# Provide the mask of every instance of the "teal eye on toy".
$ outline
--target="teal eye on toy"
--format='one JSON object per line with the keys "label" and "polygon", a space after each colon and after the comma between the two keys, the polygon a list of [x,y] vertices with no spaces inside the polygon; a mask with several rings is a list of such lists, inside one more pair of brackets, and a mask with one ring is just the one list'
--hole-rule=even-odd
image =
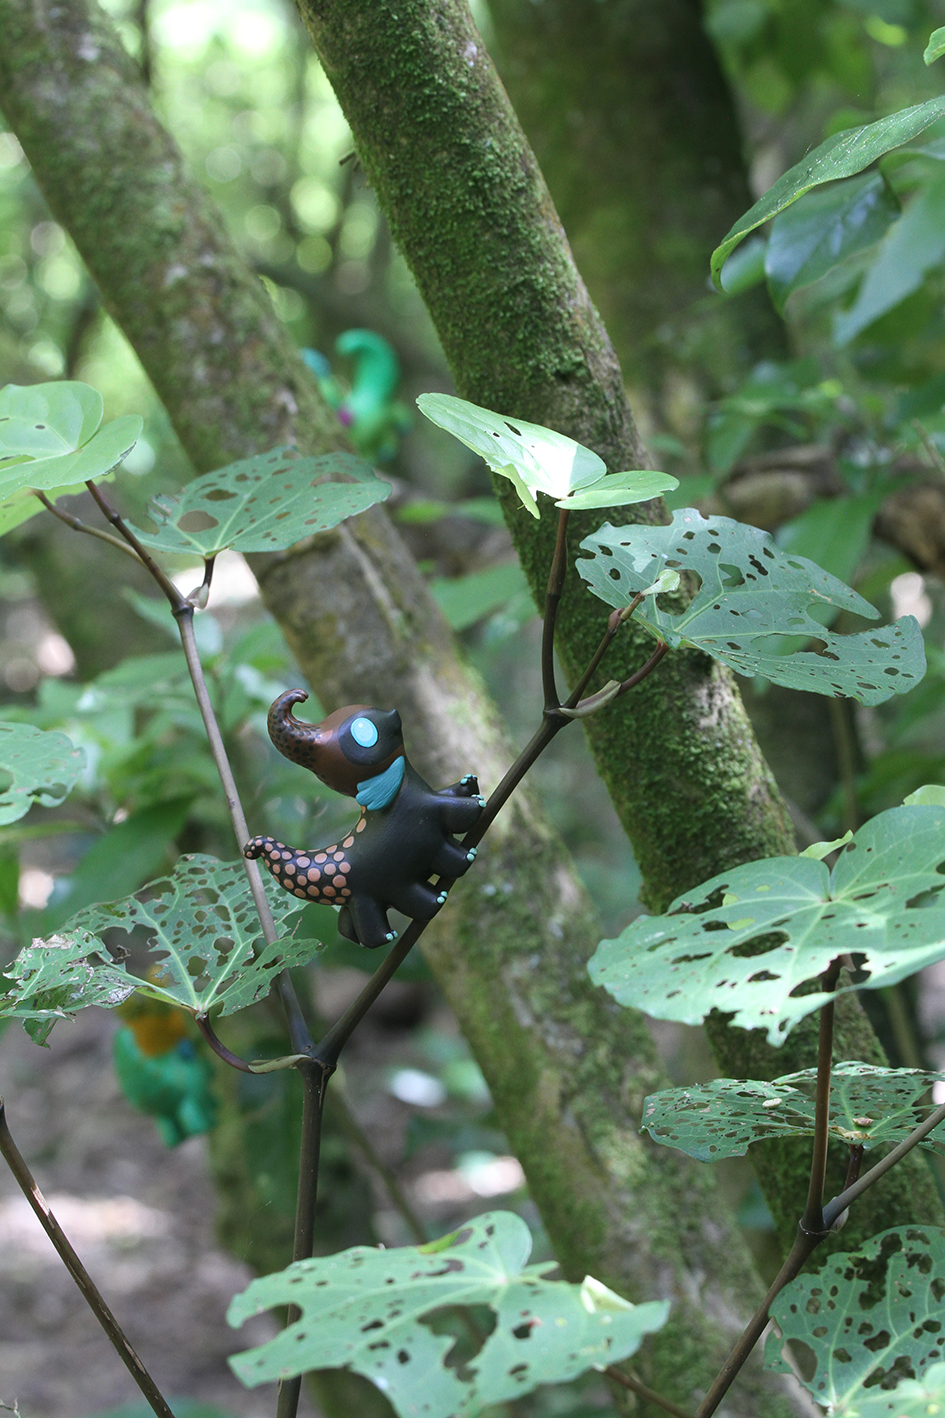
{"label": "teal eye on toy", "polygon": [[353,720],[350,726],[350,732],[352,737],[359,746],[367,748],[376,745],[379,736],[377,728],[371,721],[364,717],[360,717]]}

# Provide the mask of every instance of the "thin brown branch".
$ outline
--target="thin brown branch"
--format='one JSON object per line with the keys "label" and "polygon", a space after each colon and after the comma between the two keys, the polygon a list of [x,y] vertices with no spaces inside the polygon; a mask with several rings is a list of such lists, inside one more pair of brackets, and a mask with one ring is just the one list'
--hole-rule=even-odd
{"label": "thin brown branch", "polygon": [[253,1072],[248,1062],[228,1049],[217,1036],[210,1023],[208,1016],[204,1015],[196,1015],[196,1022],[197,1026],[205,1040],[214,1053],[230,1066],[240,1071],[248,1073]]}
{"label": "thin brown branch", "polygon": [[542,631],[541,668],[544,708],[546,713],[560,708],[554,666],[554,637],[558,608],[567,570],[567,532],[569,513],[566,509],[559,509],[555,547],[549,572]]}
{"label": "thin brown branch", "polygon": [[632,1374],[625,1371],[614,1365],[609,1365],[601,1371],[609,1378],[630,1390],[643,1399],[659,1407],[676,1418],[690,1418],[688,1412],[650,1388]]}
{"label": "thin brown branch", "polygon": [[78,518],[56,507],[44,492],[34,489],[34,494],[43,505],[49,511],[72,529],[97,538],[120,550],[140,563],[140,559],[135,551],[127,542],[116,536],[99,528],[93,527],[83,522]]}
{"label": "thin brown branch", "polygon": [[155,1414],[160,1418],[174,1418],[173,1413],[86,1270],[61,1227],[53,1215],[13,1139],[7,1122],[3,1100],[0,1098],[0,1152],[37,1218],[109,1340]]}
{"label": "thin brown branch", "polygon": [[[800,1223],[801,1228],[806,1234],[822,1236],[825,1232],[823,1210],[823,1203],[829,1135],[829,1110],[835,1002],[832,997],[820,1010],[820,1023],[816,1091],[814,1134],[808,1195],[804,1213]],[[821,988],[826,994],[835,991],[840,969],[840,959],[832,962],[821,978]]]}

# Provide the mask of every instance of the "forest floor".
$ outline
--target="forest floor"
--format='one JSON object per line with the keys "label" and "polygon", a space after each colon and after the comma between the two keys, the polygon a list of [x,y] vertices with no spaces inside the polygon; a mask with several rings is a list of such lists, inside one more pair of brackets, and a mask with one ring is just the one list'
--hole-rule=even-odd
{"label": "forest floor", "polygon": [[[220,1250],[213,1237],[214,1198],[207,1167],[205,1139],[193,1137],[172,1151],[165,1147],[152,1120],[130,1107],[121,1094],[110,1062],[114,1023],[104,1011],[91,1009],[53,1029],[48,1050],[37,1048],[17,1025],[10,1026],[0,1043],[0,1086],[11,1131],[57,1218],[163,1392],[206,1401],[241,1418],[268,1418],[274,1410],[273,1384],[245,1390],[228,1368],[225,1356],[268,1338],[276,1328],[267,1315],[251,1321],[238,1332],[227,1327],[224,1314],[231,1297],[251,1280],[251,1270]],[[112,1349],[6,1168],[0,1168],[0,1405],[17,1405],[22,1418],[81,1418],[141,1399],[137,1388]]]}

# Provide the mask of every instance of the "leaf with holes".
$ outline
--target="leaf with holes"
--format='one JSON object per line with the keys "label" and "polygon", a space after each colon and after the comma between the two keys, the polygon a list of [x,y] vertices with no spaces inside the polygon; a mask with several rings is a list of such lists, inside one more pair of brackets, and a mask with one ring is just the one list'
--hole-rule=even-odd
{"label": "leaf with holes", "polygon": [[924,1368],[920,1379],[904,1379],[899,1382],[891,1396],[888,1390],[870,1388],[858,1392],[840,1406],[829,1410],[837,1418],[937,1418],[941,1418],[945,1411],[945,1362],[937,1362]]}
{"label": "leaf with holes", "polygon": [[536,518],[540,515],[535,495],[538,491],[555,499],[557,507],[577,510],[630,504],[648,500],[678,486],[678,480],[660,472],[641,470],[609,474],[600,456],[569,437],[544,427],[494,413],[459,398],[441,394],[422,394],[416,402],[423,414],[483,458],[493,471],[511,481],[524,507]]}
{"label": "leaf with holes", "polygon": [[[924,642],[917,621],[910,615],[883,629],[841,636],[827,630],[809,612],[837,607],[874,620],[879,613],[856,593],[810,561],[781,551],[766,532],[723,517],[704,518],[696,509],[682,509],[668,526],[603,526],[580,544],[589,557],[578,559],[577,568],[595,594],[612,607],[623,608],[666,567],[697,574],[702,584],[686,608],[675,613],[660,608],[659,601],[646,600],[633,616],[672,648],[692,645],[747,677],[760,675],[786,687],[855,698],[871,706],[914,687],[925,672]],[[825,645],[822,653],[796,648],[813,638]]]}
{"label": "leaf with holes", "polygon": [[942,1323],[942,1307],[945,1296],[945,1233],[937,1228],[903,1227],[885,1231],[867,1241],[859,1252],[835,1254],[816,1275],[804,1274],[787,1285],[772,1303],[771,1314],[782,1334],[771,1333],[765,1348],[765,1366],[780,1371],[798,1372],[781,1356],[786,1340],[799,1341],[812,1353],[815,1365],[812,1376],[800,1380],[831,1414],[898,1417],[901,1412],[894,1387],[897,1378],[922,1380],[927,1370],[945,1359],[945,1327]]}
{"label": "leaf with holes", "polygon": [[88,933],[55,934],[46,941],[37,940],[22,950],[0,975],[0,1019],[15,1018],[21,1020],[37,1044],[44,1044],[56,1020],[72,1016],[80,1009],[93,1005],[114,1008],[128,998],[138,984],[120,965],[114,962],[98,940]]}
{"label": "leaf with holes", "polygon": [[[247,553],[283,550],[304,538],[332,529],[347,518],[356,515],[389,496],[390,485],[378,479],[368,464],[350,454],[338,452],[318,457],[302,457],[291,447],[279,447],[267,453],[229,465],[192,481],[178,494],[156,496],[146,511],[156,530],[133,529],[145,546],[170,553],[192,553],[208,559],[227,548]],[[327,481],[333,477],[347,477],[350,481]]]}
{"label": "leaf with holes", "polygon": [[[813,1135],[817,1069],[808,1069],[768,1082],[756,1080],[716,1079],[704,1084],[664,1090],[645,1099],[642,1127],[658,1142],[676,1148],[703,1162],[744,1155],[751,1143],[773,1137]],[[857,1062],[840,1062],[833,1067],[828,1128],[831,1136],[850,1146],[861,1145],[865,1148],[902,1141],[927,1116],[929,1091],[945,1074],[909,1069],[888,1069]],[[945,1130],[936,1130],[920,1145],[945,1155]]]}
{"label": "leaf with holes", "polygon": [[[271,892],[272,915],[285,936],[270,946],[262,944],[261,929],[242,862],[220,862],[211,856],[194,855],[181,857],[172,875],[148,884],[145,901],[132,896],[78,910],[50,942],[34,942],[13,961],[0,998],[0,1013],[20,1018],[58,1017],[91,1004],[119,1004],[133,990],[197,1014],[232,1014],[265,997],[278,971],[308,963],[323,947],[315,940],[288,940],[304,907],[284,892]],[[123,943],[115,944],[115,929],[129,936],[139,928],[145,930],[152,963],[145,978],[134,976],[123,963]],[[50,990],[64,992],[50,1006]]]}
{"label": "leaf with holes", "polygon": [[[458,1231],[430,1244],[389,1250],[359,1247],[334,1255],[298,1262],[279,1273],[255,1280],[231,1304],[227,1320],[235,1328],[252,1315],[290,1303],[299,1306],[302,1316],[271,1340],[228,1361],[247,1387],[321,1368],[346,1368],[366,1376],[386,1395],[401,1418],[458,1418],[530,1392],[541,1384],[567,1381],[590,1369],[633,1355],[645,1335],[661,1328],[669,1314],[667,1301],[632,1305],[590,1278],[581,1286],[543,1278],[553,1264],[526,1266],[532,1245],[527,1225],[514,1213],[495,1212],[482,1215]],[[457,1367],[446,1367],[455,1337],[433,1331],[423,1319],[448,1307],[489,1305],[496,1323],[477,1351]]]}
{"label": "leaf with holes", "polygon": [[867,125],[835,133],[786,172],[775,183],[730,230],[711,258],[711,274],[716,285],[721,289],[721,270],[732,250],[751,232],[773,218],[814,187],[860,173],[886,153],[910,141],[945,114],[945,98],[937,97],[926,102],[892,114]]}
{"label": "leaf with holes", "polygon": [[619,1001],[657,1017],[698,1025],[714,1008],[733,1016],[733,1022],[747,1029],[766,1028],[770,1044],[778,1046],[798,1021],[833,997],[822,992],[797,995],[799,987],[816,979],[841,955],[852,954],[862,975],[836,992],[890,985],[945,957],[945,908],[938,903],[945,883],[945,809],[925,805],[890,809],[868,822],[842,850],[831,872],[823,862],[801,857],[779,857],[737,866],[674,901],[665,916],[637,918],[617,939],[602,941],[588,965],[592,978]]}
{"label": "leaf with holes", "polygon": [[0,778],[9,778],[9,784],[0,787],[0,825],[8,824],[24,816],[35,803],[45,807],[58,806],[68,795],[85,763],[85,751],[74,746],[65,735],[57,731],[43,731],[29,724],[0,722]]}

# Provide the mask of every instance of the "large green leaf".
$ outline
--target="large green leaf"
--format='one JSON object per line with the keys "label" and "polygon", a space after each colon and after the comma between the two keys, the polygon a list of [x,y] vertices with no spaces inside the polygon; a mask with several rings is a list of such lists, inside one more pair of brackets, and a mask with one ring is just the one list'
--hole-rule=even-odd
{"label": "large green leaf", "polygon": [[[279,447],[271,451],[227,466],[190,482],[179,494],[156,496],[148,506],[148,515],[158,530],[133,529],[145,546],[170,553],[192,553],[208,559],[227,548],[246,553],[284,550],[304,538],[328,530],[389,496],[391,486],[377,478],[370,466],[353,455],[339,452],[317,457],[301,457],[291,447]],[[341,476],[352,480],[345,482],[325,480]]]}
{"label": "large green leaf", "polygon": [[[769,1335],[764,1358],[768,1368],[797,1374],[797,1367],[781,1357],[786,1340],[798,1340],[813,1354],[814,1374],[800,1373],[801,1381],[830,1414],[867,1418],[898,1418],[902,1414],[921,1414],[937,1410],[900,1406],[896,1379],[922,1379],[931,1365],[940,1365],[945,1355],[945,1328],[942,1324],[942,1297],[945,1290],[945,1232],[931,1227],[900,1227],[875,1235],[856,1253],[837,1253],[816,1274],[799,1276],[782,1290],[771,1306],[771,1315],[782,1333]],[[917,1402],[914,1389],[908,1400]]]}
{"label": "large green leaf", "polygon": [[938,97],[888,116],[870,124],[836,133],[787,171],[732,228],[711,257],[711,271],[714,282],[721,290],[720,273],[730,253],[746,235],[777,215],[811,189],[824,183],[853,176],[893,149],[907,143],[945,114],[945,97]]}
{"label": "large green leaf", "polygon": [[[717,1079],[704,1084],[664,1090],[645,1099],[643,1126],[656,1140],[704,1161],[744,1155],[751,1143],[773,1137],[813,1135],[817,1069],[809,1069],[769,1081]],[[828,1131],[838,1141],[867,1148],[901,1141],[924,1119],[930,1106],[927,1101],[932,1085],[945,1075],[913,1069],[888,1069],[857,1062],[840,1062],[833,1067]],[[936,1130],[921,1145],[945,1155],[945,1135]]]}
{"label": "large green leaf", "polygon": [[[633,616],[672,647],[694,646],[748,677],[760,675],[787,687],[855,698],[871,706],[910,689],[923,677],[925,662],[922,635],[915,618],[908,616],[882,630],[839,636],[825,629],[808,611],[837,607],[874,620],[877,611],[848,587],[806,559],[781,551],[767,533],[724,517],[705,518],[693,508],[676,512],[670,526],[605,526],[580,544],[590,558],[577,560],[577,568],[595,594],[611,606],[623,608],[667,568],[697,573],[702,585],[686,608],[676,614],[660,608],[659,599],[647,598]],[[825,644],[822,654],[797,648],[812,638]]]}
{"label": "large green leaf", "polygon": [[836,315],[834,322],[834,344],[844,346],[874,321],[897,305],[920,286],[930,267],[940,265],[945,257],[945,172],[919,191],[910,203],[900,221],[891,229],[864,278],[852,306]]}
{"label": "large green leaf", "polygon": [[[222,863],[206,855],[182,856],[171,876],[148,884],[145,901],[132,896],[116,902],[92,905],[76,913],[50,942],[37,941],[17,958],[0,981],[0,1014],[24,1018],[56,1018],[90,1004],[117,1004],[133,990],[196,1013],[232,1013],[264,997],[278,971],[307,963],[321,948],[317,941],[281,939],[269,947],[262,944],[261,930],[242,863]],[[134,974],[112,953],[116,948],[113,931],[129,934],[142,927],[151,958],[144,978]],[[289,933],[304,906],[282,891],[268,892],[277,927]]]}
{"label": "large green leaf", "polygon": [[494,413],[459,398],[442,394],[422,394],[416,402],[422,413],[436,425],[446,430],[485,460],[492,471],[511,480],[524,507],[536,518],[540,515],[535,495],[538,491],[554,498],[558,507],[572,509],[608,507],[646,501],[678,486],[678,480],[662,473],[645,470],[609,474],[600,456],[569,437],[544,427]]}
{"label": "large green leaf", "polygon": [[658,1017],[698,1025],[714,1009],[733,1014],[735,1023],[745,1028],[766,1028],[770,1044],[778,1046],[798,1021],[832,997],[819,991],[797,996],[798,986],[817,979],[834,959],[852,953],[866,978],[842,985],[838,992],[890,985],[945,956],[945,908],[936,903],[945,884],[945,809],[929,805],[894,808],[869,821],[842,850],[831,872],[823,862],[803,857],[779,857],[739,866],[674,900],[666,916],[637,918],[617,939],[602,941],[588,965],[592,978],[621,1002]]}
{"label": "large green leaf", "polygon": [[0,722],[0,777],[11,779],[7,785],[0,787],[0,825],[11,823],[26,814],[34,803],[47,807],[58,806],[68,794],[85,764],[85,754],[81,748],[76,748],[65,735],[57,731],[43,731],[29,724]]}
{"label": "large green leaf", "polygon": [[764,268],[773,302],[782,314],[787,300],[794,291],[814,283],[835,266],[879,241],[900,214],[900,207],[886,182],[876,173],[833,184],[823,190],[810,192],[778,216],[773,223],[765,254]]}
{"label": "large green leaf", "polygon": [[[515,1214],[498,1212],[481,1216],[458,1231],[430,1245],[389,1250],[358,1247],[338,1254],[295,1263],[280,1273],[255,1280],[231,1304],[227,1318],[234,1327],[264,1310],[291,1303],[300,1307],[302,1317],[265,1344],[229,1360],[238,1377],[249,1386],[326,1367],[351,1369],[367,1377],[386,1395],[401,1418],[459,1418],[528,1393],[541,1384],[566,1381],[593,1367],[602,1367],[634,1353],[645,1335],[664,1325],[669,1307],[665,1301],[633,1306],[592,1279],[579,1286],[543,1278],[551,1264],[526,1266],[532,1243],[526,1224]],[[454,1336],[435,1333],[421,1318],[444,1307],[488,1305],[495,1314],[495,1325],[477,1353],[458,1367],[446,1367]]]}

